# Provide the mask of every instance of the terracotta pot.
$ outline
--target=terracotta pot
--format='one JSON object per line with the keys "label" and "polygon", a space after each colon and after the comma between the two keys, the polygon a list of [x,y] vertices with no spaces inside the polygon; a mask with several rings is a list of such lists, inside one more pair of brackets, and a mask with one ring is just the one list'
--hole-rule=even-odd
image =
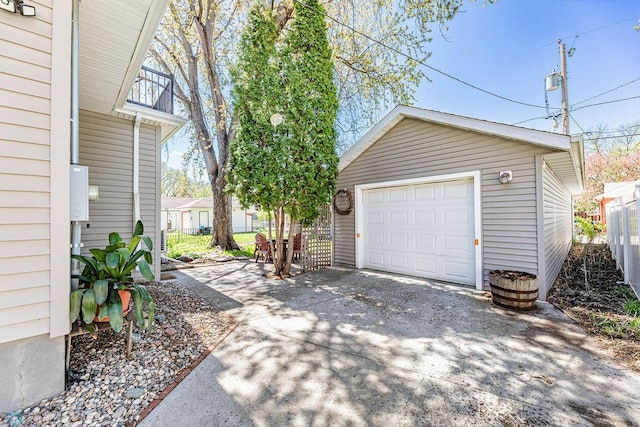
{"label": "terracotta pot", "polygon": [[[119,290],[118,293],[120,297],[122,303],[123,309],[123,318],[131,311],[130,304],[131,296],[130,292],[126,291]],[[109,317],[107,316],[103,319],[99,321],[100,306],[98,306],[97,312],[95,317],[94,322],[109,322]]]}

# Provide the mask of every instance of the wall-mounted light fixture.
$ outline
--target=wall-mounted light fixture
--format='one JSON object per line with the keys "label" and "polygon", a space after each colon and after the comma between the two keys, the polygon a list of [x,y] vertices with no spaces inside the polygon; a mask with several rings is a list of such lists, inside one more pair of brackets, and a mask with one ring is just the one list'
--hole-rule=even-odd
{"label": "wall-mounted light fixture", "polygon": [[28,17],[36,16],[36,8],[30,5],[24,4],[23,0],[0,0],[0,9],[13,13],[19,12],[22,16],[30,16]]}
{"label": "wall-mounted light fixture", "polygon": [[17,9],[16,8],[16,4],[11,0],[0,0],[0,9],[13,13],[16,13]]}
{"label": "wall-mounted light fixture", "polygon": [[499,179],[501,184],[506,184],[512,181],[513,176],[512,171],[508,170],[509,171],[501,171],[499,174]]}

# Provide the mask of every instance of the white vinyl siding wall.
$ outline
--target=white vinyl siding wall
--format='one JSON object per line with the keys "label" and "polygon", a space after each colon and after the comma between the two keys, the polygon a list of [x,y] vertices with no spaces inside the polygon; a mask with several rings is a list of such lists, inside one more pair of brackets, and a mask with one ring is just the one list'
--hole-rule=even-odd
{"label": "white vinyl siding wall", "polygon": [[[337,188],[346,188],[354,191],[354,185],[425,177],[463,172],[481,171],[483,268],[485,276],[487,271],[495,269],[513,269],[538,274],[537,255],[536,183],[535,156],[551,152],[544,148],[413,119],[404,119],[338,174]],[[335,264],[355,267],[355,213],[344,216],[335,214]],[[508,184],[500,184],[498,178],[499,171],[512,170],[514,180]]]}
{"label": "white vinyl siding wall", "polygon": [[[134,223],[133,182],[133,143],[134,121],[82,110],[80,117],[80,163],[89,167],[89,184],[99,186],[99,200],[89,203],[90,228],[83,227],[82,231],[83,253],[94,247],[103,247],[107,244],[109,232],[117,231],[127,241],[132,235]],[[145,227],[145,232],[156,244],[156,214],[159,208],[159,194],[156,184],[160,179],[157,164],[159,158],[158,127],[142,124],[140,128],[140,197],[141,219]]]}
{"label": "white vinyl siding wall", "polygon": [[540,298],[544,300],[548,290],[553,284],[562,266],[570,247],[573,232],[572,203],[571,194],[547,165],[543,163],[542,170],[543,186],[544,252],[546,272],[546,277],[540,279]]}
{"label": "white vinyl siding wall", "polygon": [[50,333],[51,269],[51,230],[51,107],[52,55],[53,13],[51,0],[37,0],[38,17],[28,19],[3,12],[0,27],[0,137],[0,343]]}

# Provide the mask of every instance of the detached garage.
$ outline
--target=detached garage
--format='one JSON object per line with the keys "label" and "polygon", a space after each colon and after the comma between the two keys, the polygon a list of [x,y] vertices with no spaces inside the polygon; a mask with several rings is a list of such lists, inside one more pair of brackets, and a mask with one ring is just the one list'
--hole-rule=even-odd
{"label": "detached garage", "polygon": [[571,244],[573,227],[572,196],[583,191],[583,141],[561,135],[405,106],[398,106],[342,156],[339,167],[338,187],[353,209],[338,209],[335,216],[334,259],[335,265],[391,272],[475,286],[478,290],[488,286],[487,272],[496,269],[520,270],[540,276],[540,298],[545,300],[547,291],[557,276]]}

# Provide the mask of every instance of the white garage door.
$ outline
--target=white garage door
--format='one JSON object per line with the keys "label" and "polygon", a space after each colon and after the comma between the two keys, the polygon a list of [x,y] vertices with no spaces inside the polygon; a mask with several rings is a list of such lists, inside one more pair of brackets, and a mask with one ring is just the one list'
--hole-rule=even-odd
{"label": "white garage door", "polygon": [[400,273],[414,276],[439,279],[458,283],[475,284],[474,210],[473,179],[461,180],[365,190],[362,195],[363,205],[363,260],[365,268]]}

